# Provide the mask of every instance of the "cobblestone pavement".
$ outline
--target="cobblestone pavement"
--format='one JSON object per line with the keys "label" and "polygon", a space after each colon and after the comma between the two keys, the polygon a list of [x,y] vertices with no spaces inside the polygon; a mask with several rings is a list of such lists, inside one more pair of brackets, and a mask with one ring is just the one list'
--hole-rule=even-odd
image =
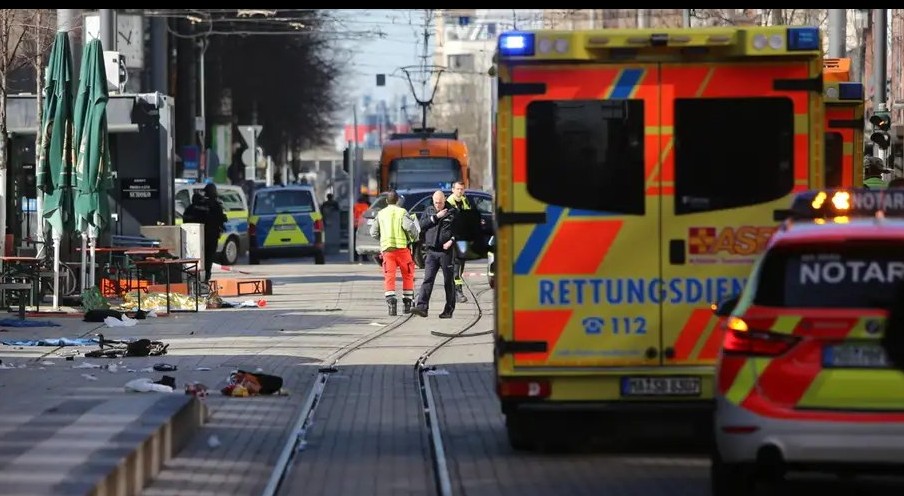
{"label": "cobblestone pavement", "polygon": [[[142,493],[146,495],[261,495],[323,362],[394,320],[386,315],[379,267],[373,264],[325,264],[270,262],[240,270],[273,279],[274,293],[262,309],[227,309],[149,319],[132,328],[107,328],[70,318],[50,318],[62,326],[0,331],[0,340],[90,336],[102,331],[107,338],[146,337],[170,343],[169,353],[163,357],[65,360],[62,356],[76,349],[0,345],[0,358],[9,368],[0,369],[0,464],[14,467],[26,441],[14,433],[39,421],[41,414],[66,402],[65,408],[84,411],[107,399],[127,397],[121,386],[133,377],[173,375],[180,385],[197,380],[214,389],[207,399],[212,418]],[[413,364],[423,352],[445,340],[430,332],[451,333],[473,323],[468,332],[479,335],[453,339],[429,359],[438,368],[431,377],[454,494],[479,494],[708,495],[708,454],[667,445],[633,453],[611,449],[560,453],[519,453],[509,448],[493,387],[491,335],[479,334],[492,328],[492,292],[482,292],[480,299],[484,317],[474,324],[478,314],[473,301],[459,306],[452,320],[413,317],[393,331],[344,356],[328,382],[284,484],[282,494],[436,494],[429,439]],[[227,398],[216,392],[232,369],[263,370],[284,377],[289,396]],[[810,478],[789,486],[796,491],[813,490],[828,494],[882,494],[902,494],[902,486],[872,481],[854,486]],[[142,372],[158,362],[178,366],[175,372]],[[116,370],[82,369],[83,363],[117,365]],[[487,286],[480,274],[469,278],[478,294]],[[431,308],[441,308],[441,291],[435,290]],[[47,460],[43,470],[52,470],[54,460]]]}

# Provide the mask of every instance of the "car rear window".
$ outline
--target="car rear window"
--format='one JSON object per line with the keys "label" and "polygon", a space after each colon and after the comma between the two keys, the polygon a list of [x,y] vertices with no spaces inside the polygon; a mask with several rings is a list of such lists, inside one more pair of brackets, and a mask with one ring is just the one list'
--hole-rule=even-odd
{"label": "car rear window", "polygon": [[833,243],[826,245],[777,249],[767,254],[763,261],[758,277],[756,295],[753,301],[759,305],[778,307],[819,308],[867,308],[888,307],[898,283],[904,278],[904,250],[901,245],[875,241],[869,242]]}
{"label": "car rear window", "polygon": [[222,189],[218,193],[218,195],[223,204],[224,210],[232,212],[245,210],[244,202],[240,193],[236,190]]}
{"label": "car rear window", "polygon": [[253,214],[258,215],[288,214],[299,213],[309,213],[315,211],[315,205],[313,196],[309,190],[284,189],[280,190],[259,191],[256,195],[254,206]]}

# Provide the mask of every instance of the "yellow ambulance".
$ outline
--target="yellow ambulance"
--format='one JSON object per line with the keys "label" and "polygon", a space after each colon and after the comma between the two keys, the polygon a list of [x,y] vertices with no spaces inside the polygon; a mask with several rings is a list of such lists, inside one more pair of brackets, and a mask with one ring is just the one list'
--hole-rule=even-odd
{"label": "yellow ambulance", "polygon": [[824,89],[826,110],[825,115],[826,126],[825,135],[825,188],[844,187],[861,187],[864,179],[863,161],[864,157],[865,96],[863,83],[850,80],[851,60],[846,58],[826,58],[824,62]]}
{"label": "yellow ambulance", "polygon": [[776,214],[790,203],[793,194],[823,183],[824,128],[823,62],[820,31],[814,27],[750,27],[505,32],[499,38],[496,56],[498,78],[496,207],[496,352],[497,390],[513,448],[529,448],[547,428],[544,413],[580,411],[666,415],[671,421],[683,417],[710,429],[715,363],[723,332],[709,305],[741,291],[754,260],[777,227]]}

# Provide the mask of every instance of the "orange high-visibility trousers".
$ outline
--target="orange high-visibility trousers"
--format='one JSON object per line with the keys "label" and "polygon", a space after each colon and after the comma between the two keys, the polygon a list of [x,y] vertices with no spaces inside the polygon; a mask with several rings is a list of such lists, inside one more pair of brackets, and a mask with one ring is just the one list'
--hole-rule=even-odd
{"label": "orange high-visibility trousers", "polygon": [[384,290],[387,297],[396,295],[396,273],[397,269],[401,271],[402,277],[403,298],[412,298],[414,291],[415,265],[410,250],[406,248],[382,252],[382,263],[384,274]]}

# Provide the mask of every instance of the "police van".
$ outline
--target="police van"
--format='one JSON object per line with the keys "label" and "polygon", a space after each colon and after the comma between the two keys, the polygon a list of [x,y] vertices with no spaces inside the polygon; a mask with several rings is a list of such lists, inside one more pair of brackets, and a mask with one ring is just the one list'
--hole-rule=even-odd
{"label": "police van", "polygon": [[747,495],[759,478],[780,479],[786,472],[798,469],[853,474],[879,470],[900,474],[904,472],[904,374],[893,368],[881,345],[888,310],[904,275],[904,190],[841,190],[804,192],[795,199],[785,224],[772,238],[754,268],[743,292],[725,299],[714,309],[718,317],[728,317],[717,372],[715,428],[716,449],[711,452],[713,496]]}
{"label": "police van", "polygon": [[[227,219],[224,231],[219,238],[217,252],[220,262],[226,265],[233,265],[238,262],[238,258],[246,253],[249,245],[248,226],[248,202],[244,192],[240,186],[217,184],[218,196]],[[175,223],[178,225],[183,223],[182,214],[190,204],[192,196],[196,193],[203,193],[204,183],[179,181],[175,185]]]}
{"label": "police van", "polygon": [[676,419],[682,415],[708,429],[712,409],[714,366],[722,336],[709,304],[743,288],[751,265],[777,227],[773,211],[786,207],[793,193],[823,184],[824,110],[821,34],[816,27],[749,26],[678,29],[549,30],[506,32],[499,37],[496,59],[498,68],[496,210],[496,364],[498,392],[513,447],[528,448],[545,429],[542,414],[548,410],[640,411]]}
{"label": "police van", "polygon": [[319,206],[315,200],[314,187],[306,185],[286,185],[260,188],[255,190],[252,198],[249,222],[249,264],[259,264],[261,259],[271,257],[313,257],[315,264],[325,264],[324,245],[324,225]]}

